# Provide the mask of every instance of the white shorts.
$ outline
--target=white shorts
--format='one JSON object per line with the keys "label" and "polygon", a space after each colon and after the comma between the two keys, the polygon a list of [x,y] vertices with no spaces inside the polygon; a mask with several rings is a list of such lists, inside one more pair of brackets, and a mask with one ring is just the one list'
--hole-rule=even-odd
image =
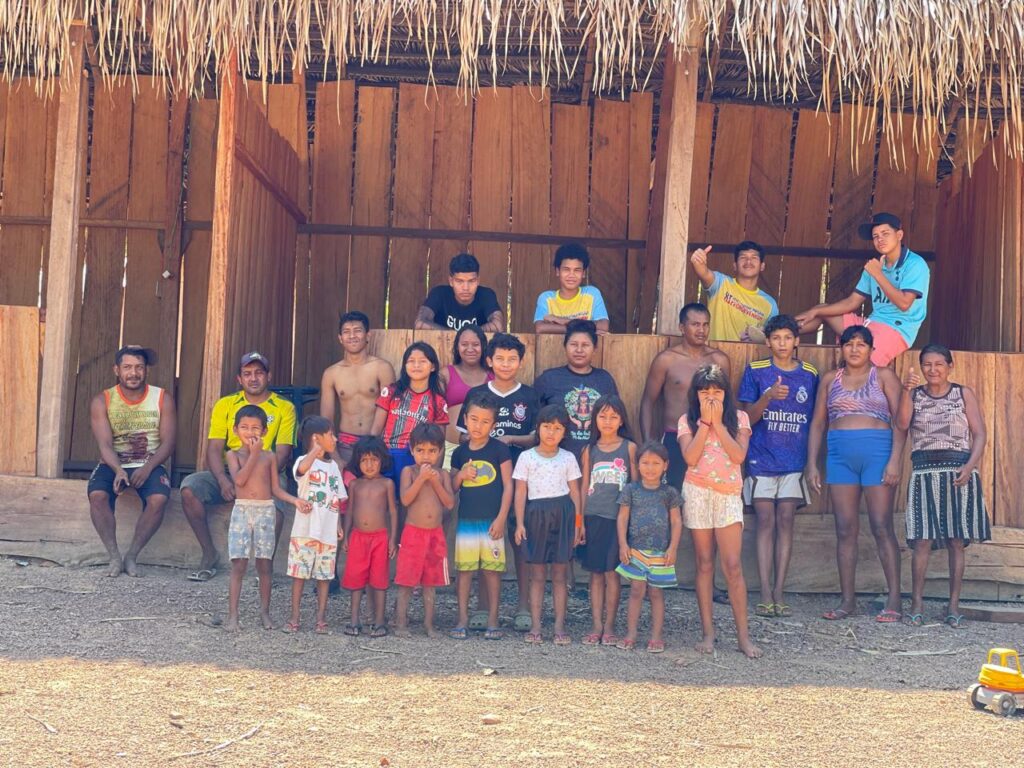
{"label": "white shorts", "polygon": [[798,472],[775,476],[749,476],[745,479],[743,489],[743,502],[748,506],[759,500],[784,501],[797,501],[797,509],[806,506],[810,503],[810,497],[803,474]]}
{"label": "white shorts", "polygon": [[691,529],[708,529],[725,528],[737,523],[743,525],[743,502],[740,495],[723,493],[684,481],[683,488],[686,500],[683,509],[683,522],[685,527]]}

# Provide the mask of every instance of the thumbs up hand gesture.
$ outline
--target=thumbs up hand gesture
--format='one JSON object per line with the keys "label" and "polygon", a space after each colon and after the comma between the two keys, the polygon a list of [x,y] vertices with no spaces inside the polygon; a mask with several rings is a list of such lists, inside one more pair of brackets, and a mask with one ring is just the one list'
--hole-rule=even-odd
{"label": "thumbs up hand gesture", "polygon": [[910,391],[921,385],[921,378],[912,366],[904,379],[903,385],[906,390]]}
{"label": "thumbs up hand gesture", "polygon": [[690,259],[692,265],[699,270],[702,268],[707,268],[707,259],[712,248],[710,245],[702,249],[697,249],[691,254]]}
{"label": "thumbs up hand gesture", "polygon": [[771,393],[771,399],[776,400],[785,400],[789,395],[789,386],[784,383],[781,376],[778,376],[776,382],[770,387]]}

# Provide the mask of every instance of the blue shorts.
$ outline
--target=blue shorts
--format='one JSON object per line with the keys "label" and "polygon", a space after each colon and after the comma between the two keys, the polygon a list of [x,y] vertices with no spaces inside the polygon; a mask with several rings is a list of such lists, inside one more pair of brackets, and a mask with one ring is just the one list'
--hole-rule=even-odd
{"label": "blue shorts", "polygon": [[829,430],[827,436],[826,478],[829,484],[856,485],[867,487],[882,485],[884,470],[890,458],[892,447],[892,431],[888,429],[854,429],[852,430]]}
{"label": "blue shorts", "polygon": [[[105,463],[99,463],[90,476],[87,486],[87,493],[102,492],[106,494],[111,511],[115,510],[115,504],[118,494],[114,488],[114,480],[116,476],[114,470]],[[166,471],[163,466],[157,466],[151,472],[142,487],[135,489],[142,501],[144,508],[148,503],[149,497],[156,495],[170,497],[170,482]],[[126,473],[129,481],[138,468],[126,468]]]}
{"label": "blue shorts", "polygon": [[404,468],[415,463],[410,450],[407,446],[407,448],[389,449],[392,462],[392,467],[388,472],[382,473],[385,477],[389,477],[395,483],[396,491],[400,486],[401,473]]}

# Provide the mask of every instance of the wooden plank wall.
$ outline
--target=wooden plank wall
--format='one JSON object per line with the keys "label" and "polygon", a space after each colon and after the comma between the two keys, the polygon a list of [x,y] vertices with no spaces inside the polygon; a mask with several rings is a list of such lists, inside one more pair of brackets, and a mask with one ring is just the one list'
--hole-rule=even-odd
{"label": "wooden plank wall", "polygon": [[937,205],[937,261],[943,267],[934,274],[933,303],[936,307],[956,307],[955,311],[936,312],[933,318],[933,337],[954,346],[983,350],[1021,351],[1023,342],[1021,301],[1024,296],[1022,261],[1024,257],[1024,162],[1008,157],[1002,138],[998,135],[979,155],[972,167],[959,166],[939,189]]}
{"label": "wooden plank wall", "polygon": [[[636,94],[628,101],[599,100],[592,106],[552,105],[549,92],[523,86],[485,91],[467,105],[453,88],[430,89],[409,85],[398,90],[330,83],[318,86],[313,148],[312,221],[317,224],[343,224],[488,231],[573,237],[646,238],[654,103],[650,95]],[[468,248],[481,262],[481,283],[494,288],[502,304],[507,301],[513,330],[531,331],[537,294],[556,285],[551,265],[555,245],[486,241],[432,240],[315,234],[311,251],[310,303],[335,314],[351,309],[366,311],[375,327],[383,326],[386,303],[388,328],[410,327],[429,287],[446,283],[449,258]],[[651,318],[640,318],[641,252],[595,249],[590,281],[603,291],[615,330],[651,329]],[[307,351],[307,376],[324,367],[331,355]],[[309,318],[310,337],[319,339],[333,328]],[[353,258],[349,261],[347,243],[351,239]]]}
{"label": "wooden plank wall", "polygon": [[[908,246],[915,250],[932,251],[935,246],[936,203],[939,194],[935,180],[939,138],[923,138],[920,152],[913,147],[913,119],[903,119],[896,137],[897,157],[893,160],[884,141],[876,154],[879,126],[876,112],[862,107],[846,107],[842,114],[745,105],[700,103],[698,107],[691,188],[690,243],[737,243],[745,238],[773,247],[868,248],[871,244],[857,239],[856,226],[878,211],[889,211],[902,217]],[[761,286],[778,299],[781,312],[797,313],[818,302],[823,289],[830,301],[850,294],[864,265],[858,260],[826,259],[822,256],[773,256],[768,258]],[[712,252],[711,267],[731,275],[733,254]],[[695,300],[699,294],[696,280],[687,280],[686,300]],[[927,321],[919,336],[919,343],[928,338]]]}
{"label": "wooden plank wall", "polygon": [[38,402],[41,344],[39,308],[0,304],[0,363],[5,374],[0,379],[0,431],[4,438],[0,443],[0,474],[8,474],[34,476],[36,471],[37,409],[28,405]]}
{"label": "wooden plank wall", "polygon": [[[80,285],[77,328],[72,337],[73,383],[67,458],[72,461],[91,461],[99,459],[89,424],[89,402],[96,393],[112,384],[113,355],[122,344],[136,344],[160,349],[162,337],[177,338],[177,327],[162,327],[161,301],[179,302],[178,290],[163,291],[163,258],[161,234],[154,229],[128,229],[127,221],[160,222],[166,214],[166,179],[171,107],[165,84],[158,78],[141,77],[133,99],[131,82],[95,83],[93,98],[93,123],[88,180],[89,196],[84,199],[83,217],[126,221],[126,228],[87,228],[82,242],[80,258],[85,281]],[[176,376],[176,359],[161,360],[150,374],[151,383],[171,388]]]}

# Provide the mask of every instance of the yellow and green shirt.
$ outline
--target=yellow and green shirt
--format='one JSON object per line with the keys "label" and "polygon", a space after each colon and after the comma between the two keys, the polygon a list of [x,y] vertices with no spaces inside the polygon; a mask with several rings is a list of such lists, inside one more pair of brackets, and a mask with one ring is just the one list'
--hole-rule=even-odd
{"label": "yellow and green shirt", "polygon": [[[295,445],[296,431],[296,413],[293,403],[272,392],[268,399],[261,403],[256,404],[266,413],[268,424],[263,440],[264,450],[273,450],[277,444]],[[227,451],[240,449],[242,443],[233,430],[236,412],[248,403],[243,391],[220,398],[216,403],[213,410],[208,438],[226,440],[225,447]]]}
{"label": "yellow and green shirt", "polygon": [[608,313],[602,295],[595,286],[582,286],[574,297],[570,299],[564,299],[560,296],[558,291],[551,290],[542,292],[538,298],[535,314],[534,323],[539,322],[549,315],[566,319],[585,319],[593,321],[608,320]]}
{"label": "yellow and green shirt", "polygon": [[746,341],[745,331],[750,326],[762,328],[767,320],[779,313],[776,300],[764,291],[759,289],[751,291],[739,285],[735,279],[716,271],[712,285],[707,290],[708,298],[706,303],[711,314],[711,339],[719,341]]}

